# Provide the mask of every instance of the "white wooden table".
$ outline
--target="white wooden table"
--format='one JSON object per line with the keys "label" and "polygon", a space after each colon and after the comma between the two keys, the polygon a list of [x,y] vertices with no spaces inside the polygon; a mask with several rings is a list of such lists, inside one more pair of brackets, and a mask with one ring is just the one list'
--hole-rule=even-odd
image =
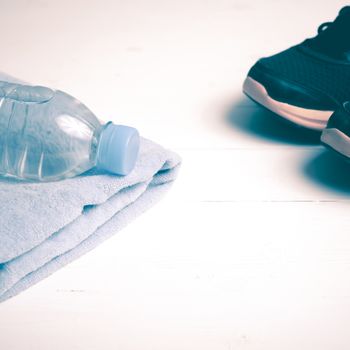
{"label": "white wooden table", "polygon": [[17,297],[0,305],[0,350],[231,350],[235,349],[264,350],[349,350],[350,343],[350,166],[325,151],[319,144],[317,136],[282,123],[274,116],[256,106],[241,94],[241,84],[250,66],[260,57],[274,53],[315,34],[319,24],[334,18],[345,1],[303,0],[288,1],[200,0],[99,0],[14,0],[0,2],[1,51],[0,70],[28,81],[62,89],[84,101],[100,118],[136,126],[142,134],[180,153],[183,158],[183,166],[178,181],[163,201],[98,248]]}

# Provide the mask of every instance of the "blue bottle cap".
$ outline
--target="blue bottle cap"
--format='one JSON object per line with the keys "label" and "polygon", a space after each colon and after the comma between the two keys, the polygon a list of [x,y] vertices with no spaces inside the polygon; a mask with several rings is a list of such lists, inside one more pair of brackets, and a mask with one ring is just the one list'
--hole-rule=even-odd
{"label": "blue bottle cap", "polygon": [[140,139],[138,131],[131,127],[120,125],[116,125],[109,121],[105,126],[101,133],[97,151],[97,159],[96,166],[99,168],[118,175],[127,175],[133,170],[138,156],[140,143]]}

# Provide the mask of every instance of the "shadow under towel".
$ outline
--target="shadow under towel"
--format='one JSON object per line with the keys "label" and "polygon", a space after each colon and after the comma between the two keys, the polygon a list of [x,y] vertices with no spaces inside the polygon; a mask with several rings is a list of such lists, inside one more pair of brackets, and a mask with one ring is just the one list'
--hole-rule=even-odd
{"label": "shadow under towel", "polygon": [[22,182],[0,177],[0,302],[14,296],[90,250],[121,229],[129,222],[155,203],[169,187],[176,176],[180,161],[177,155],[146,139],[142,139],[139,158],[134,170],[127,176],[123,177],[99,172],[94,169],[77,177],[57,182],[43,183]]}

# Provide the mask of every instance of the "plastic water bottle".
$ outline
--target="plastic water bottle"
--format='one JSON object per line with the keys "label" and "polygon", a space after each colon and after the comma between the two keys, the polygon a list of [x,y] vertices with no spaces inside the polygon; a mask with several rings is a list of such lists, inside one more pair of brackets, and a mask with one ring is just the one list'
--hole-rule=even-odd
{"label": "plastic water bottle", "polygon": [[5,82],[0,82],[0,175],[35,181],[53,181],[75,176],[84,172],[95,166],[111,173],[122,175],[126,175],[133,169],[138,155],[139,145],[139,135],[136,129],[126,126],[116,125],[111,122],[102,125],[94,114],[83,104],[73,97],[61,91],[39,86],[22,85]]}

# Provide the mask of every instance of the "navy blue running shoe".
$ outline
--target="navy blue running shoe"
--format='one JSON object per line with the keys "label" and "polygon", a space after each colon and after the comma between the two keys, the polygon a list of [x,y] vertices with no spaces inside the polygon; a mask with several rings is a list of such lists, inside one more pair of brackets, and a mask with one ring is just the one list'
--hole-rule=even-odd
{"label": "navy blue running shoe", "polygon": [[350,99],[350,5],[342,9],[334,22],[324,23],[319,27],[317,36],[270,57],[260,59],[250,70],[243,86],[244,93],[253,100],[293,123],[310,129],[321,130],[325,128],[330,117],[344,102]]}

